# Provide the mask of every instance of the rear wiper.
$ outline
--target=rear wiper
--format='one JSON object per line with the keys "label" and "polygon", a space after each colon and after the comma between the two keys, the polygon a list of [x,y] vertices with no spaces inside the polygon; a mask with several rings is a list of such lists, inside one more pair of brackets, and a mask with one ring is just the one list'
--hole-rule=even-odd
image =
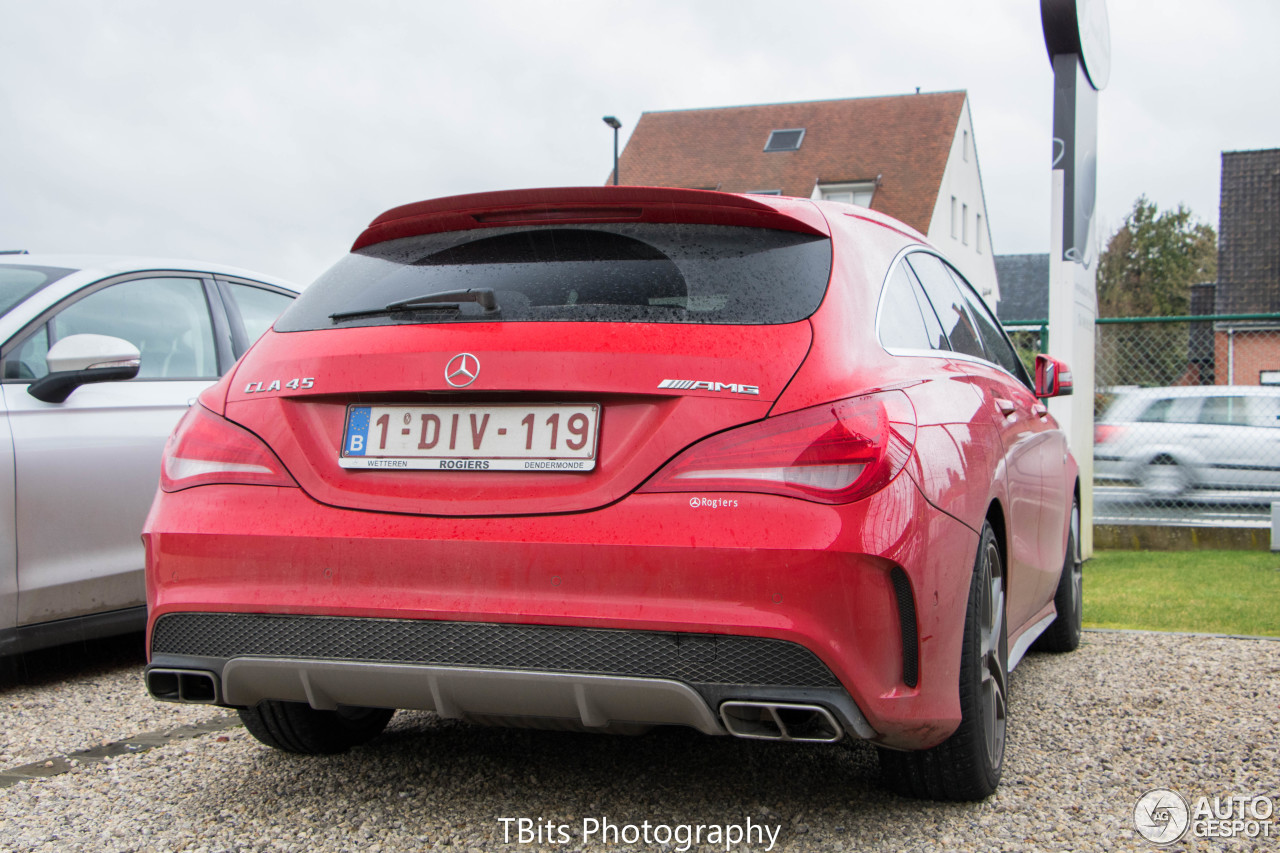
{"label": "rear wiper", "polygon": [[329,316],[336,322],[361,317],[429,310],[460,310],[462,302],[471,302],[480,305],[484,310],[482,316],[499,315],[500,311],[494,290],[490,288],[474,288],[439,292],[392,303],[380,308],[333,313]]}

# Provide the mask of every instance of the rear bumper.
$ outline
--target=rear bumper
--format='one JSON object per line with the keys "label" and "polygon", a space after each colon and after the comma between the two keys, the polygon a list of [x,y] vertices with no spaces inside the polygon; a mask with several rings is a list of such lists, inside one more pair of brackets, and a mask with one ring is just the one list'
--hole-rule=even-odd
{"label": "rear bumper", "polygon": [[[216,677],[218,702],[239,707],[266,698],[308,702],[317,707],[350,704],[432,708],[449,717],[565,719],[590,728],[671,722],[722,734],[719,706],[727,701],[806,702],[828,709],[849,732],[892,746],[923,748],[941,741],[957,726],[959,647],[976,534],[926,503],[908,477],[902,475],[884,491],[857,505],[830,507],[766,495],[637,495],[595,512],[564,516],[470,519],[389,516],[317,505],[299,489],[211,485],[160,496],[143,533],[148,555],[149,648],[152,668],[201,670]],[[904,577],[911,606],[903,607]]]}
{"label": "rear bumper", "polygon": [[819,704],[840,719],[843,729],[863,738],[875,735],[830,670],[801,645],[773,639],[716,635],[436,621],[249,614],[170,613],[158,620],[151,640],[147,684],[153,695],[164,700],[251,706],[264,699],[304,702],[322,710],[351,705],[433,710],[445,717],[479,720],[561,721],[581,728],[608,731],[663,724],[690,726],[710,735],[726,733],[714,711],[727,701]]}

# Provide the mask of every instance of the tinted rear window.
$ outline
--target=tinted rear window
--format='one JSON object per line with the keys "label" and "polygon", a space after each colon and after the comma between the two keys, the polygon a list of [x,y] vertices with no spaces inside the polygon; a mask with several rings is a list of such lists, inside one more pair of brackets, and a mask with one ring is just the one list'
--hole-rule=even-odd
{"label": "tinted rear window", "polygon": [[[636,223],[592,226],[487,229],[420,236],[378,244],[347,256],[307,289],[274,325],[277,332],[392,324],[485,321],[579,321],[778,325],[803,319],[814,313],[825,293],[832,263],[829,239],[791,232],[741,227]],[[378,313],[385,306],[434,294],[485,288],[494,291],[498,312],[487,314],[479,304],[463,300],[453,306],[426,306],[416,310]],[[361,316],[332,318],[353,312],[372,312]]]}

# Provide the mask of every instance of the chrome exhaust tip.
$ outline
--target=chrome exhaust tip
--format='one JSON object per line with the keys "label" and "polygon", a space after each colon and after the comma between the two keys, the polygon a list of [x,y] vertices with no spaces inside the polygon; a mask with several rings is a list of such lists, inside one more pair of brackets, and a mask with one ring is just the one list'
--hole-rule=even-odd
{"label": "chrome exhaust tip", "polygon": [[218,682],[213,673],[206,671],[156,668],[146,671],[145,681],[148,691],[153,698],[163,701],[202,704],[216,704],[219,700]]}
{"label": "chrome exhaust tip", "polygon": [[752,739],[809,742],[836,742],[844,737],[843,729],[833,715],[824,707],[817,705],[747,701],[725,701],[720,708],[720,716],[729,733],[737,737]]}

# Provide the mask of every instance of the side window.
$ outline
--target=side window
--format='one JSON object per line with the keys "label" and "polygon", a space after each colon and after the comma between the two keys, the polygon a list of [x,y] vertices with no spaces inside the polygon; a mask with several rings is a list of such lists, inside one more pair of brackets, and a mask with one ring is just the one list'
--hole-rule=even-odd
{"label": "side window", "polygon": [[1245,406],[1248,398],[1240,397],[1215,396],[1206,399],[1200,413],[1199,422],[1205,424],[1248,425]]}
{"label": "side window", "polygon": [[928,350],[934,347],[917,299],[915,288],[905,264],[898,263],[885,286],[880,305],[879,332],[882,345],[888,348],[919,350]]}
{"label": "side window", "polygon": [[1262,396],[1252,396],[1247,398],[1248,406],[1248,421],[1252,426],[1275,428],[1280,428],[1280,397]]}
{"label": "side window", "polygon": [[132,343],[142,352],[139,378],[217,378],[218,369],[212,324],[202,280],[193,278],[147,278],[121,282],[94,292],[70,305],[53,317],[52,324],[55,342],[73,334],[90,333],[120,337]]}
{"label": "side window", "polygon": [[980,335],[969,312],[964,299],[947,269],[939,259],[932,255],[918,252],[908,256],[908,260],[919,279],[943,329],[952,350],[959,353],[984,359],[988,358],[981,341]]}
{"label": "side window", "polygon": [[931,348],[936,350],[949,351],[951,348],[937,315],[926,295],[916,275],[908,270],[904,263],[903,268],[905,273],[910,280],[912,290],[920,307],[928,332]]}
{"label": "side window", "polygon": [[230,282],[229,287],[234,302],[244,326],[248,343],[252,344],[268,330],[274,321],[292,301],[292,297],[275,291],[235,282]]}
{"label": "side window", "polygon": [[952,269],[947,268],[968,303],[971,315],[976,323],[985,349],[989,358],[1006,370],[1029,388],[1035,388],[1016,352],[1001,329],[998,322],[987,306],[968,283]]}
{"label": "side window", "polygon": [[1165,398],[1150,403],[1137,419],[1140,422],[1149,422],[1162,423],[1170,421],[1170,410],[1174,401],[1169,398]]}
{"label": "side window", "polygon": [[1205,398],[1197,396],[1174,398],[1171,402],[1165,420],[1171,423],[1196,423]]}
{"label": "side window", "polygon": [[49,347],[47,324],[42,324],[5,358],[0,372],[5,380],[33,381],[41,378],[48,373],[46,358]]}

